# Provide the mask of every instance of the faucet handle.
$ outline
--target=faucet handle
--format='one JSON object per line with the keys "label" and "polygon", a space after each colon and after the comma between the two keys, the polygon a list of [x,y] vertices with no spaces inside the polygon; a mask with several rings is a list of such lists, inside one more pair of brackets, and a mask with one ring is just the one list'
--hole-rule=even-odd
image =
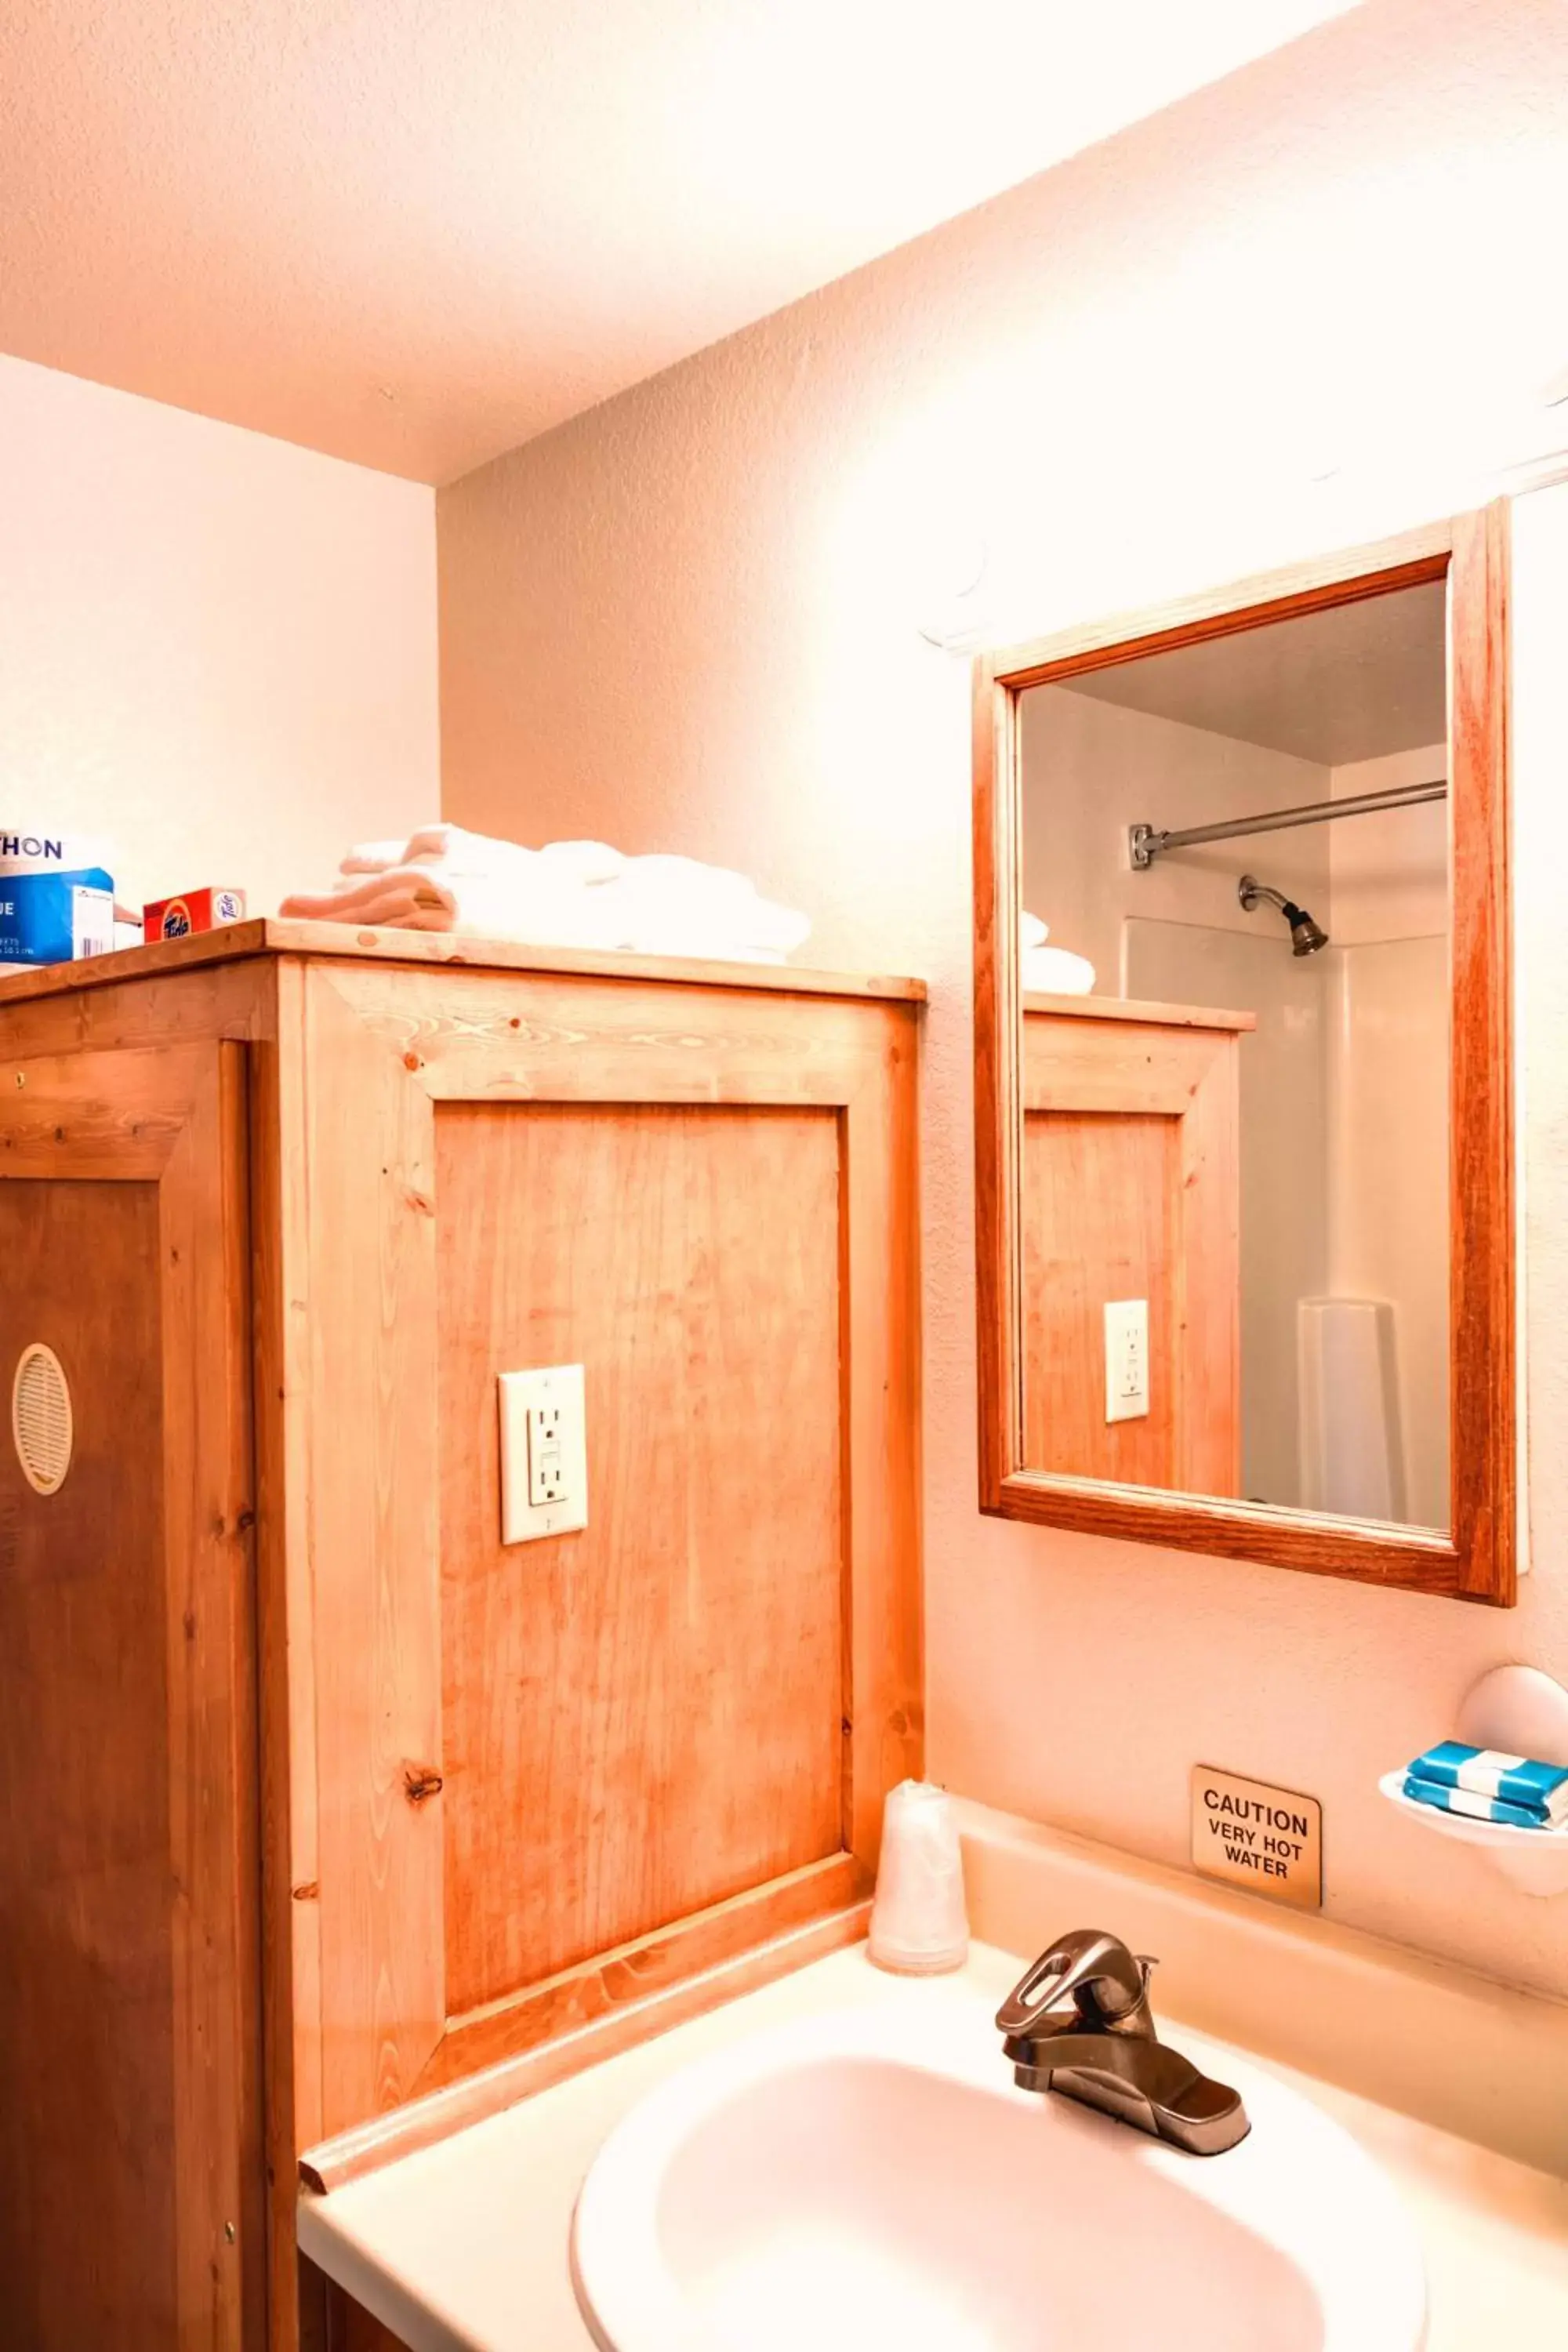
{"label": "faucet handle", "polygon": [[996,2028],[1007,2037],[1028,2035],[1042,2015],[1070,2001],[1089,2022],[1113,2025],[1136,2019],[1140,2011],[1147,2027],[1146,1998],[1149,1975],[1157,1962],[1152,1956],[1134,1956],[1121,1941],[1105,1931],[1085,1929],[1067,1933],[1042,1953],[1004,2002],[995,2018]]}

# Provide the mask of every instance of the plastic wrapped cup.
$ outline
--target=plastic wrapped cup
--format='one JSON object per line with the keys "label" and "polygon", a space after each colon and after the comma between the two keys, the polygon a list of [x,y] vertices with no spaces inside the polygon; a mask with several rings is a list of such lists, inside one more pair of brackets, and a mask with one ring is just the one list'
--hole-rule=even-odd
{"label": "plastic wrapped cup", "polygon": [[969,1947],[959,1829],[952,1800],[945,1790],[928,1782],[907,1780],[891,1790],[886,1801],[880,1860],[868,1934],[869,1957],[878,1966],[904,1974],[936,1974],[962,1968]]}

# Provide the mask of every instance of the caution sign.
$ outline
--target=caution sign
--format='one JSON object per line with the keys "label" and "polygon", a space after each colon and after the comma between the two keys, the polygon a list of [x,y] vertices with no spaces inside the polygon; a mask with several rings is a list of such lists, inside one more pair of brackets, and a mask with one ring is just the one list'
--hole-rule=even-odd
{"label": "caution sign", "polygon": [[1192,1853],[1194,1869],[1205,1876],[1303,1909],[1320,1909],[1322,1902],[1321,1808],[1318,1800],[1198,1765],[1192,1773]]}

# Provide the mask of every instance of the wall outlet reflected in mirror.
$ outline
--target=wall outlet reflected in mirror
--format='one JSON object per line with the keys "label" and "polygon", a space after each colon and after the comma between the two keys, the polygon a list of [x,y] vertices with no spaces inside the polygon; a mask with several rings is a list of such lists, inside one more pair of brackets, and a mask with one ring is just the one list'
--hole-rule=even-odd
{"label": "wall outlet reflected in mirror", "polygon": [[1109,1301],[1104,1306],[1106,1422],[1112,1423],[1148,1416],[1149,1407],[1148,1302],[1144,1299]]}

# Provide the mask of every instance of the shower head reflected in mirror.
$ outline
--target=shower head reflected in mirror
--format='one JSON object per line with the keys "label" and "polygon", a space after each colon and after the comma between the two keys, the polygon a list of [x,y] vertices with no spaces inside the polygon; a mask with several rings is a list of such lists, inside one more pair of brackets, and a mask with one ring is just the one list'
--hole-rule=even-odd
{"label": "shower head reflected in mirror", "polygon": [[1293,955],[1300,958],[1316,953],[1330,943],[1328,934],[1306,909],[1285,898],[1279,891],[1260,883],[1253,875],[1244,873],[1238,883],[1237,897],[1242,908],[1250,914],[1261,900],[1268,902],[1278,908],[1289,927]]}

